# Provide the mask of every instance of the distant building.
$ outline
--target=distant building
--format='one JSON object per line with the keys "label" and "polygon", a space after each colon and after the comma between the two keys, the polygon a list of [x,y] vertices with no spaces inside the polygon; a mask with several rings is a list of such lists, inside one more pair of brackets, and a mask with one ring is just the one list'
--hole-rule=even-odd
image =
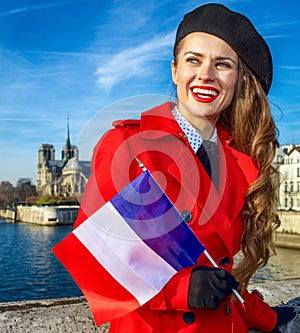
{"label": "distant building", "polygon": [[90,174],[90,161],[80,161],[78,147],[70,143],[69,121],[67,124],[67,134],[66,143],[62,150],[60,160],[55,160],[55,150],[53,144],[41,144],[39,148],[38,157],[38,169],[36,185],[37,191],[39,195],[48,195],[64,197],[68,197],[75,196],[80,198],[84,190],[88,178]]}
{"label": "distant building", "polygon": [[300,145],[282,145],[277,149],[277,153],[273,164],[277,166],[281,176],[281,179],[279,193],[279,209],[287,211],[290,210],[296,211],[300,211]]}

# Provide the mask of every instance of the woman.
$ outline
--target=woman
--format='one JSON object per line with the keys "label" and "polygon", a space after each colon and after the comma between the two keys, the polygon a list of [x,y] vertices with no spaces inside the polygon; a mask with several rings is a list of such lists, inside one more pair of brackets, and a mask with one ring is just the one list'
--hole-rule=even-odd
{"label": "woman", "polygon": [[[271,178],[276,175],[271,165],[277,145],[276,130],[266,97],[272,81],[272,60],[268,46],[247,18],[218,4],[209,4],[200,7],[185,16],[177,31],[172,64],[172,76],[177,90],[178,104],[166,103],[143,113],[140,120],[127,120],[114,123],[115,128],[104,135],[94,150],[92,166],[93,172],[87,186],[76,223],[77,227],[99,207],[109,200],[121,189],[141,173],[134,157],[140,158],[185,218],[194,232],[220,267],[214,269],[205,256],[201,256],[195,266],[183,269],[174,276],[158,295],[132,313],[111,322],[110,332],[231,332],[242,333],[253,327],[266,332],[279,332],[278,325],[294,317],[293,308],[270,308],[256,291],[250,293],[246,290],[250,278],[258,268],[266,265],[272,248],[272,233],[279,225],[274,184]],[[238,288],[244,300],[243,306],[232,294],[233,288]],[[241,250],[243,255],[238,265],[234,265],[233,257]]]}

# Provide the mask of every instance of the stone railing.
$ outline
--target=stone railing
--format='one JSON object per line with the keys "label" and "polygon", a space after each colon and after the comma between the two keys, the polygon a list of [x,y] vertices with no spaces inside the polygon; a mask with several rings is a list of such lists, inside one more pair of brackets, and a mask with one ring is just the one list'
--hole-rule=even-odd
{"label": "stone railing", "polygon": [[[108,324],[99,327],[95,327],[88,305],[82,296],[77,298],[70,298],[35,301],[31,301],[8,303],[0,303],[0,333],[82,333],[87,333],[96,332],[107,333],[109,328]],[[271,305],[277,305],[285,303],[293,304],[298,312],[300,312],[300,279],[296,279],[275,281],[268,281],[250,284],[250,290],[256,288],[265,295],[265,300]],[[282,328],[283,333],[300,333],[300,315],[298,314],[295,320]],[[257,331],[251,330],[253,333]]]}

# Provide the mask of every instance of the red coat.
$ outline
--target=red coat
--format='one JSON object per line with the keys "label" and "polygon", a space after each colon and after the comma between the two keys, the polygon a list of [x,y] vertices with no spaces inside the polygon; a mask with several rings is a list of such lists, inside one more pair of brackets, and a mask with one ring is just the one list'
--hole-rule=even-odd
{"label": "red coat", "polygon": [[[218,265],[230,272],[233,265],[233,256],[239,252],[243,230],[243,223],[240,212],[244,204],[244,197],[249,185],[258,177],[258,171],[249,157],[230,147],[230,133],[218,126],[220,154],[219,186],[217,191],[190,146],[184,134],[171,114],[172,103],[166,103],[141,114],[141,120],[130,120],[115,122],[115,128],[105,134],[94,149],[92,164],[92,174],[87,185],[76,223],[78,225],[142,172],[135,160],[135,155],[141,160],[163,188],[178,210],[191,213],[189,225]],[[245,300],[244,309],[236,299],[233,303],[228,299],[216,310],[191,310],[188,306],[188,290],[192,267],[183,269],[174,276],[158,295],[137,310],[117,320],[112,320],[110,332],[166,333],[219,332],[246,333],[251,326],[270,333],[276,322],[276,313],[254,293],[245,292],[242,296]],[[201,255],[197,264],[211,266],[205,256]]]}

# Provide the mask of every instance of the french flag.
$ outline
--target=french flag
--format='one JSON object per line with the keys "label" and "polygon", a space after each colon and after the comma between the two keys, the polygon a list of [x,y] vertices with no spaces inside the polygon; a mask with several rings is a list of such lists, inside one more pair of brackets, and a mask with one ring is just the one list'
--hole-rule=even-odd
{"label": "french flag", "polygon": [[74,230],[69,235],[53,248],[53,252],[69,272],[85,296],[91,309],[96,325],[100,325],[113,319],[123,316],[144,304],[156,295],[180,269],[196,264],[198,257],[206,250],[202,245],[149,172],[145,170],[144,172]]}

